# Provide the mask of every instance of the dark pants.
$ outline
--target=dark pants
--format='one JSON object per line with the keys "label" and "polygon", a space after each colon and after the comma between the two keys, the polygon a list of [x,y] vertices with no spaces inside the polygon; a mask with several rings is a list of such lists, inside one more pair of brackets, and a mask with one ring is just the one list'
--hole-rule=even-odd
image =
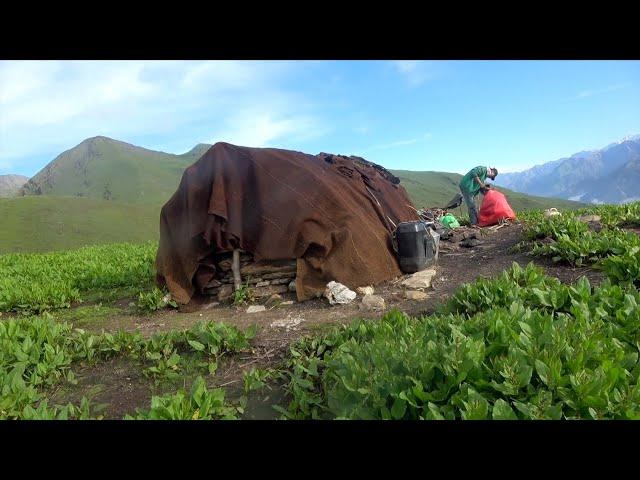
{"label": "dark pants", "polygon": [[463,189],[460,189],[469,212],[470,223],[475,226],[478,222],[478,213],[477,208],[475,204],[474,197],[471,193]]}

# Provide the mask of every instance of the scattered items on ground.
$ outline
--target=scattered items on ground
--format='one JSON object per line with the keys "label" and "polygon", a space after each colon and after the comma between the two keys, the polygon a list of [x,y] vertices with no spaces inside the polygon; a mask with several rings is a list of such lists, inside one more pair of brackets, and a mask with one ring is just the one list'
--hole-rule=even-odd
{"label": "scattered items on ground", "polygon": [[385,301],[381,296],[370,294],[364,296],[361,303],[359,307],[362,310],[366,310],[381,311],[386,308]]}
{"label": "scattered items on ground", "polygon": [[287,331],[295,329],[298,325],[304,321],[304,318],[301,316],[293,316],[289,313],[286,318],[281,320],[276,320],[269,325],[273,328],[283,328]]}
{"label": "scattered items on ground", "polygon": [[440,221],[445,228],[449,230],[460,227],[460,225],[458,221],[451,213],[446,213],[448,214],[443,215]]}
{"label": "scattered items on ground", "polygon": [[484,195],[479,213],[478,214],[478,225],[481,227],[485,227],[497,224],[505,220],[516,220],[516,216],[515,213],[509,204],[505,195],[497,190],[491,189],[484,194]]}
{"label": "scattered items on ground", "polygon": [[372,295],[374,294],[374,290],[373,286],[368,286],[364,287],[359,287],[356,289],[358,293],[364,296],[368,295]]}
{"label": "scattered items on ground", "polygon": [[409,288],[418,290],[430,288],[433,277],[436,275],[436,270],[433,268],[429,268],[415,273],[411,275],[400,284],[403,286]]}
{"label": "scattered items on ground", "polygon": [[263,305],[252,305],[247,308],[246,313],[254,313],[261,312],[266,310],[266,307]]}
{"label": "scattered items on ground", "polygon": [[478,240],[476,236],[471,236],[460,242],[460,244],[459,245],[466,248],[472,248],[482,244],[483,242],[479,240]]}
{"label": "scattered items on ground", "polygon": [[561,211],[560,213],[555,207],[553,207],[544,211],[544,214],[543,214],[545,218],[549,218],[554,216],[558,216],[561,215]]}
{"label": "scattered items on ground", "polygon": [[429,295],[425,292],[414,290],[406,290],[404,293],[405,298],[409,300],[425,300],[428,296]]}
{"label": "scattered items on ground", "polygon": [[334,281],[332,281],[327,284],[324,295],[329,301],[330,305],[339,304],[348,304],[356,298],[356,293],[344,285]]}

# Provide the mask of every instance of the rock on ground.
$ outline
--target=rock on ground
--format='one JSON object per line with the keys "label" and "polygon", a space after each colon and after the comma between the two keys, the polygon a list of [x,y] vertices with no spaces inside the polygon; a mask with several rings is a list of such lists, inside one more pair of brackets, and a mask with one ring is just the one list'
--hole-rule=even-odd
{"label": "rock on ground", "polygon": [[413,290],[408,290],[406,291],[405,292],[405,298],[411,300],[425,300],[428,296],[428,294],[424,292]]}
{"label": "rock on ground", "polygon": [[330,281],[327,285],[324,295],[329,301],[330,305],[339,304],[348,304],[356,298],[356,293],[344,285],[334,281]]}
{"label": "rock on ground", "polygon": [[369,295],[373,295],[374,293],[374,288],[371,286],[368,286],[364,287],[359,287],[356,289],[358,293],[364,296]]}
{"label": "rock on ground", "polygon": [[246,311],[246,313],[254,313],[261,312],[266,310],[266,307],[262,305],[252,305],[251,307],[250,305]]}
{"label": "rock on ground", "polygon": [[401,285],[410,289],[423,289],[430,288],[433,277],[436,275],[436,269],[430,268],[413,274],[408,278],[401,283]]}
{"label": "rock on ground", "polygon": [[290,313],[286,318],[281,320],[277,320],[271,323],[270,326],[276,328],[283,328],[287,331],[294,329],[302,322],[304,321],[304,318],[300,316],[294,316],[292,317]]}
{"label": "rock on ground", "polygon": [[271,307],[281,303],[282,299],[282,297],[278,294],[273,294],[266,300],[265,305],[267,307]]}
{"label": "rock on ground", "polygon": [[372,310],[377,311],[386,309],[385,300],[381,296],[373,295],[365,295],[360,305],[360,309],[367,310]]}

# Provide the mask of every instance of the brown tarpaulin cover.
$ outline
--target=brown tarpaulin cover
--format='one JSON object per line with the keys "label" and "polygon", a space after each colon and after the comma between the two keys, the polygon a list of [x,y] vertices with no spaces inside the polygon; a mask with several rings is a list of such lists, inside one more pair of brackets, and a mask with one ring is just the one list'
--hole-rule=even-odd
{"label": "brown tarpaulin cover", "polygon": [[158,286],[167,286],[177,302],[188,303],[196,290],[196,283],[204,284],[216,274],[212,253],[239,248],[253,254],[256,261],[264,260],[297,259],[297,297],[301,302],[323,292],[327,283],[333,279],[351,288],[378,283],[401,275],[392,244],[393,223],[418,220],[405,190],[389,172],[360,158],[325,154],[313,155],[273,148],[250,148],[218,142],[185,171],[177,191],[162,208],[160,222],[160,239],[156,262]]}

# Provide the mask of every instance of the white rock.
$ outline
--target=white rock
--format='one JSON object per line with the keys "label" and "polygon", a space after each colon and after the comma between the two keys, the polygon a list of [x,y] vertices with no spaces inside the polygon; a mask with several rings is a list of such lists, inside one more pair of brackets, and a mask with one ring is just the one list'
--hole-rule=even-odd
{"label": "white rock", "polygon": [[289,301],[285,301],[280,303],[281,306],[288,305],[292,305],[294,302],[290,300]]}
{"label": "white rock", "polygon": [[436,274],[436,269],[427,269],[422,271],[414,273],[400,284],[411,289],[423,289],[430,288],[432,279]]}
{"label": "white rock", "polygon": [[257,288],[270,285],[270,281],[259,281],[261,282],[257,282],[256,285]]}
{"label": "white rock", "polygon": [[251,307],[250,305],[246,311],[246,313],[254,313],[261,312],[266,310],[266,307],[262,305],[252,305]]}
{"label": "white rock", "polygon": [[285,319],[273,321],[270,325],[272,327],[279,328],[283,328],[287,330],[295,329],[300,323],[304,321],[304,318],[300,316],[291,317],[291,313]]}
{"label": "white rock", "polygon": [[324,295],[329,301],[330,305],[339,304],[348,304],[356,298],[356,293],[344,285],[334,281],[330,281],[327,285]]}
{"label": "white rock", "polygon": [[296,281],[294,280],[290,282],[288,286],[288,290],[291,292],[296,292]]}
{"label": "white rock", "polygon": [[356,289],[358,293],[364,296],[369,295],[373,295],[374,293],[374,288],[371,286],[368,286],[364,287],[359,287]]}
{"label": "white rock", "polygon": [[544,211],[544,216],[547,218],[554,216],[556,216],[561,215],[561,211],[560,213],[556,208],[551,208]]}
{"label": "white rock", "polygon": [[380,311],[385,309],[385,300],[381,296],[373,295],[365,295],[360,305],[360,309]]}
{"label": "white rock", "polygon": [[405,291],[405,298],[411,300],[423,300],[427,298],[428,297],[427,293],[419,291],[412,290],[409,290]]}

